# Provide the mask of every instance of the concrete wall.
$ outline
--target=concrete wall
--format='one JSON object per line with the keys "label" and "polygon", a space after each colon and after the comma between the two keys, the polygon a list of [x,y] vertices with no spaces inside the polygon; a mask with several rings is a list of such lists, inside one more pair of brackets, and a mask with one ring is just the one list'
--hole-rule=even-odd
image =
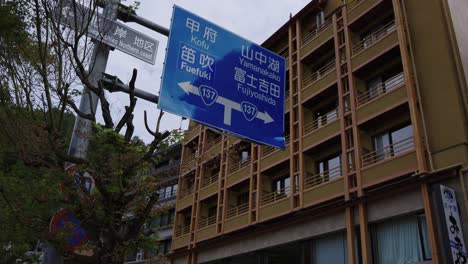
{"label": "concrete wall", "polygon": [[372,201],[372,203],[369,203],[367,208],[368,214],[368,221],[369,223],[382,220],[400,215],[404,215],[419,210],[423,210],[423,204],[421,192],[418,188],[409,192],[398,193],[390,197],[384,199]]}
{"label": "concrete wall", "polygon": [[[427,137],[435,169],[440,169],[458,163],[468,164],[468,150],[467,139],[468,131],[467,122],[461,122],[467,119],[464,109],[463,100],[460,93],[462,87],[457,70],[453,49],[447,25],[442,21],[446,21],[444,10],[443,1],[437,0],[426,0],[422,6],[421,1],[404,1],[404,7],[406,11],[412,50],[417,78],[418,88],[421,95],[421,105],[424,111],[423,119],[426,121]],[[465,0],[452,0],[453,3],[459,4],[460,8],[467,5]],[[466,23],[461,25],[466,27]]]}
{"label": "concrete wall", "polygon": [[468,26],[467,28],[468,22],[468,1],[464,0],[447,0],[449,7],[453,25],[460,54],[462,63],[463,63],[465,77],[465,81],[468,81]]}

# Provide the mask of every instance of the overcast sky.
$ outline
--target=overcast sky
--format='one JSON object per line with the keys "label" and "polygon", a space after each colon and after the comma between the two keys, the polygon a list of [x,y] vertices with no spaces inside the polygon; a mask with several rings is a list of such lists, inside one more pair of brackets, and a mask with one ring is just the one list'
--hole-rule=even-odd
{"label": "overcast sky", "polygon": [[[290,13],[295,14],[311,0],[186,0],[174,1],[142,0],[137,14],[169,29],[172,12],[172,8],[174,4],[178,5],[216,24],[242,36],[258,44],[262,43],[280,27],[288,21]],[[159,41],[159,47],[155,65],[151,65],[141,61],[119,51],[111,52],[106,72],[113,75],[117,75],[124,83],[128,83],[133,68],[139,69],[136,87],[155,94],[159,92],[167,39],[167,37],[133,23],[127,23],[127,25]],[[144,126],[143,115],[145,109],[148,113],[150,126],[154,127],[158,113],[156,105],[140,99],[137,103],[134,122],[135,128],[135,135],[141,138],[148,143],[153,139],[146,131]],[[124,106],[128,104],[128,95],[115,93],[108,95],[111,102],[111,109],[113,113],[114,119],[120,117],[124,111]],[[166,113],[162,121],[162,129],[172,129],[181,127],[181,118],[170,114]],[[182,128],[186,129],[189,121],[183,121]],[[132,3],[126,0],[125,4]]]}

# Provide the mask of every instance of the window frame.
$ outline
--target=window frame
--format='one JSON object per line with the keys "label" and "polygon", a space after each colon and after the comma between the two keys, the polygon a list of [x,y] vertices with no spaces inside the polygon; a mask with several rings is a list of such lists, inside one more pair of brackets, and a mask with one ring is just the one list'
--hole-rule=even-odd
{"label": "window frame", "polygon": [[[373,150],[376,154],[375,159],[378,160],[384,160],[392,157],[397,156],[409,150],[396,150],[395,143],[401,142],[410,138],[414,138],[414,132],[412,123],[405,123],[405,124],[393,127],[382,132],[376,134],[372,136],[372,144]],[[401,131],[411,126],[411,136],[394,142],[394,138],[391,136],[396,132]],[[388,143],[388,145],[384,145],[381,148],[377,149],[376,139],[385,136]],[[389,148],[388,154],[384,150],[385,148]],[[414,149],[414,142],[411,147],[411,149]]]}

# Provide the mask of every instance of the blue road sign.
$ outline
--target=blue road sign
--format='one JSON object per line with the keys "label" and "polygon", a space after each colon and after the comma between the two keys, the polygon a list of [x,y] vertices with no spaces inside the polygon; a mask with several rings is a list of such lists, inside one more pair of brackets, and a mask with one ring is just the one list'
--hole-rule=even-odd
{"label": "blue road sign", "polygon": [[251,141],[280,148],[285,148],[284,132],[285,59],[274,53],[179,7],[174,5],[172,21],[158,107],[167,111],[234,134]]}

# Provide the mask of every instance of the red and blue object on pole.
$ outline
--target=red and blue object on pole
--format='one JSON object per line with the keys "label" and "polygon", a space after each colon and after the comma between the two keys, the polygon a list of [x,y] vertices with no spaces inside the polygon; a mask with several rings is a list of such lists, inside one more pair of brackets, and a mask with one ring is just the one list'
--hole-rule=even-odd
{"label": "red and blue object on pole", "polygon": [[81,223],[79,219],[66,209],[60,209],[52,218],[50,224],[50,232],[53,236],[57,236],[59,234],[64,236],[65,249],[69,251],[73,251],[80,247],[84,245],[88,242],[88,237],[86,231],[81,227]]}

